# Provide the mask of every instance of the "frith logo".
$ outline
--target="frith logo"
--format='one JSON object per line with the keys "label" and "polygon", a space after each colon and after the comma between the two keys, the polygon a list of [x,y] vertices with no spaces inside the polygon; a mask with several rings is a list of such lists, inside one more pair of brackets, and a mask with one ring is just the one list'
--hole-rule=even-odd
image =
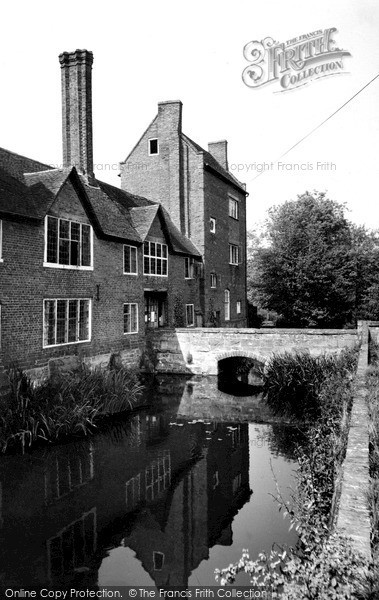
{"label": "frith logo", "polygon": [[340,74],[343,69],[343,57],[351,56],[350,53],[339,48],[335,47],[335,41],[332,37],[337,30],[335,27],[302,35],[282,43],[275,42],[272,38],[267,37],[261,41],[252,41],[246,44],[243,51],[244,57],[250,63],[244,70],[242,74],[243,81],[248,87],[257,88],[278,81],[282,89],[279,91],[287,91],[304,85],[315,79],[331,75]]}

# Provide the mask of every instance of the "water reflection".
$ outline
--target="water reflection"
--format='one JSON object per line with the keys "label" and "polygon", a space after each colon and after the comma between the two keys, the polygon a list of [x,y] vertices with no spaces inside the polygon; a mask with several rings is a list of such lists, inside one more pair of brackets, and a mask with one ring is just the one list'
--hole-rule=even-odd
{"label": "water reflection", "polygon": [[[261,440],[260,450],[268,457],[270,452],[264,436],[276,437],[271,425],[264,425],[259,438],[253,438],[248,423],[219,418],[199,418],[195,408],[207,392],[205,382],[190,386],[161,380],[160,395],[154,387],[154,407],[140,412],[126,422],[119,422],[106,432],[83,442],[37,451],[26,457],[3,457],[0,461],[0,585],[15,588],[41,585],[86,587],[123,584],[186,585],[198,568],[209,573],[209,580],[201,583],[213,583],[212,549],[238,547],[240,537],[236,533],[242,508],[251,505],[261,474],[251,475],[258,449],[252,450],[252,440]],[[279,426],[281,461],[285,446],[283,430]],[[213,392],[209,387],[207,412],[212,413]],[[190,397],[193,403],[193,415],[189,409]]]}

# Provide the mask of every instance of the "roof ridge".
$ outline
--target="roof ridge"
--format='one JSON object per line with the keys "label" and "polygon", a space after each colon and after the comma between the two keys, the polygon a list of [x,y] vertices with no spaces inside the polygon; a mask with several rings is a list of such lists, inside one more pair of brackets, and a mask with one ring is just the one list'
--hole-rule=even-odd
{"label": "roof ridge", "polygon": [[46,163],[41,162],[38,160],[30,158],[26,156],[7,149],[3,147],[0,147],[0,151],[3,151],[9,154],[11,154],[20,158],[22,158],[41,165],[47,167],[46,171],[47,170],[55,170],[53,166]]}

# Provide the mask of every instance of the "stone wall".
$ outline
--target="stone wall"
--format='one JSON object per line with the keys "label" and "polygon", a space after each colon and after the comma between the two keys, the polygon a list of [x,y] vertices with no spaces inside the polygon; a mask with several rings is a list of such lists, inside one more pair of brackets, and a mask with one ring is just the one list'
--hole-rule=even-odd
{"label": "stone wall", "polygon": [[221,329],[213,328],[163,330],[155,332],[149,337],[149,356],[156,372],[186,373],[210,375],[218,375],[218,360],[234,356],[242,356],[252,358],[264,364],[274,353],[293,352],[309,352],[314,355],[332,352],[338,352],[347,347],[352,347],[358,342],[357,330],[345,330],[263,329]]}
{"label": "stone wall", "polygon": [[343,464],[343,469],[339,507],[336,526],[338,531],[350,538],[352,546],[356,551],[360,552],[370,560],[371,556],[370,535],[371,530],[369,509],[367,496],[369,487],[369,446],[367,388],[364,375],[368,365],[368,335],[362,339],[355,385],[355,393],[351,415],[350,427],[345,460]]}

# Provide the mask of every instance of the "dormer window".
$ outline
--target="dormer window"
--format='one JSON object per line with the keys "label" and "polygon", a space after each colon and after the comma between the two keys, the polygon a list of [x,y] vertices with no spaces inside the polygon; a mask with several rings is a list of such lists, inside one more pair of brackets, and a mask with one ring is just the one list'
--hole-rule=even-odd
{"label": "dormer window", "polygon": [[155,155],[159,154],[158,138],[153,138],[151,139],[149,139],[148,143],[149,151],[149,155]]}

